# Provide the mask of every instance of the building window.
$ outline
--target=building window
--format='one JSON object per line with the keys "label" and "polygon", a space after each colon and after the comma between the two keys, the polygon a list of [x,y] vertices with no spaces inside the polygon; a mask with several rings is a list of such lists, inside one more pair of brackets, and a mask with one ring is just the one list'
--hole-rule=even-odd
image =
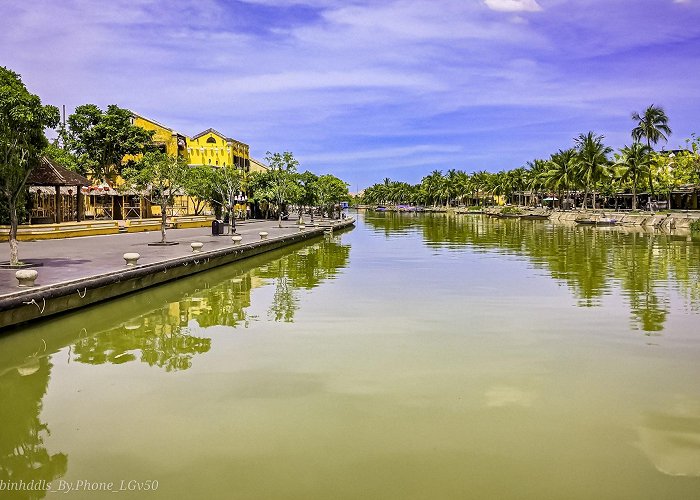
{"label": "building window", "polygon": [[209,143],[216,144],[216,139],[214,137],[210,136],[207,140],[206,142]]}

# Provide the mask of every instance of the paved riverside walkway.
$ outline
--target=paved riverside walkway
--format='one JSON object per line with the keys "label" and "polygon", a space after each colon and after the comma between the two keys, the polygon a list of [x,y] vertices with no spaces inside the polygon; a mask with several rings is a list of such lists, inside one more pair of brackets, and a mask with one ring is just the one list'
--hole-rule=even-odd
{"label": "paved riverside walkway", "polygon": [[[33,261],[43,265],[32,269],[38,270],[37,286],[49,285],[65,281],[91,277],[99,274],[125,269],[124,253],[135,252],[140,254],[139,265],[157,262],[168,259],[192,255],[191,243],[196,241],[205,244],[201,250],[205,251],[232,246],[231,234],[212,236],[210,227],[179,229],[167,229],[166,239],[180,244],[169,246],[149,246],[148,243],[160,242],[160,231],[141,232],[30,241],[22,241],[18,243],[20,260]],[[267,231],[270,238],[299,232],[296,219],[281,222],[283,227],[279,229],[277,220],[252,220],[237,223],[237,233],[243,237],[241,244],[260,240],[259,231]],[[0,269],[0,297],[20,290],[13,269]],[[9,257],[9,245],[4,241],[2,251]],[[329,220],[316,218],[315,222],[321,225],[329,224]]]}

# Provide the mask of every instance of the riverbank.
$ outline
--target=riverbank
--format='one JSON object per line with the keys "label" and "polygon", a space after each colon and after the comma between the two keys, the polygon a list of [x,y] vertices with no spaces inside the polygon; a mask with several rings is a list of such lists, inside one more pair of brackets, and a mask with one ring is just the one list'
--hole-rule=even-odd
{"label": "riverbank", "polygon": [[[38,265],[34,268],[38,273],[37,286],[30,288],[18,288],[14,269],[0,269],[0,328],[42,318],[55,314],[75,309],[243,259],[305,240],[322,236],[325,231],[342,229],[354,225],[354,219],[335,220],[321,219],[314,226],[308,225],[301,230],[295,221],[284,221],[281,229],[276,221],[250,221],[238,225],[237,232],[243,240],[235,245],[230,235],[212,236],[210,228],[196,228],[168,230],[168,241],[178,244],[166,246],[149,245],[160,240],[160,233],[150,232],[82,237],[59,240],[24,242],[20,244],[20,258]],[[125,266],[124,253],[138,253],[140,257],[136,266]],[[203,244],[201,252],[194,253],[191,244],[197,242]],[[267,232],[266,240],[261,238],[260,232]]]}
{"label": "riverbank", "polygon": [[[508,214],[509,217],[515,218],[519,216],[535,216],[539,218],[545,218],[556,223],[575,223],[576,219],[588,219],[592,220],[605,219],[614,219],[618,225],[654,228],[666,231],[682,230],[689,231],[692,223],[700,219],[700,211],[678,211],[656,212],[635,211],[585,210],[580,209],[568,210],[553,210],[541,207],[536,208],[525,206],[492,206],[483,208],[473,207],[459,207],[455,208],[433,207],[426,207],[419,210],[421,212],[464,214],[485,214],[495,216]],[[399,212],[414,212],[386,206],[382,211]],[[373,209],[367,206],[357,208]]]}

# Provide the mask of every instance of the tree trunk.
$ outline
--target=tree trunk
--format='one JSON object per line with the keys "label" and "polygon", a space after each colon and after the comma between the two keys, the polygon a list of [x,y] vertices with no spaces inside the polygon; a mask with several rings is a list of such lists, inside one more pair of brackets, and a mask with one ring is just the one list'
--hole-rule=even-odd
{"label": "tree trunk", "polygon": [[636,187],[636,183],[633,183],[633,188],[632,192],[633,196],[632,197],[632,210],[635,211],[637,206],[637,198]]}
{"label": "tree trunk", "polygon": [[10,219],[11,222],[9,235],[10,257],[10,265],[15,266],[19,264],[17,235],[18,223],[16,204],[16,200],[11,199],[9,203]]}
{"label": "tree trunk", "polygon": [[161,204],[161,243],[165,243],[166,241],[166,226],[167,210],[167,206]]}
{"label": "tree trunk", "polygon": [[[653,185],[652,170],[653,169],[649,168],[648,178],[649,182],[651,198],[650,197],[649,203],[655,196],[654,189]],[[649,148],[651,149],[650,142],[649,138],[647,136],[647,143]]]}

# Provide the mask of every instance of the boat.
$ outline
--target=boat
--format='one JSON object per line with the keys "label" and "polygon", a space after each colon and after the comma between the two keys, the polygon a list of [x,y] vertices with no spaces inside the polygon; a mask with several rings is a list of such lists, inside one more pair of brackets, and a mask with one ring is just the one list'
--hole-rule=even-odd
{"label": "boat", "polygon": [[606,226],[612,226],[617,224],[619,222],[615,219],[611,218],[601,218],[597,219],[585,218],[578,219],[574,219],[577,224],[585,225]]}
{"label": "boat", "polygon": [[380,205],[375,208],[376,211],[386,211],[386,207]]}
{"label": "boat", "polygon": [[526,220],[547,220],[549,219],[549,215],[545,214],[525,214],[520,216],[521,219]]}
{"label": "boat", "polygon": [[496,216],[498,218],[503,218],[501,219],[510,218],[520,218],[520,214],[514,213],[497,213]]}

